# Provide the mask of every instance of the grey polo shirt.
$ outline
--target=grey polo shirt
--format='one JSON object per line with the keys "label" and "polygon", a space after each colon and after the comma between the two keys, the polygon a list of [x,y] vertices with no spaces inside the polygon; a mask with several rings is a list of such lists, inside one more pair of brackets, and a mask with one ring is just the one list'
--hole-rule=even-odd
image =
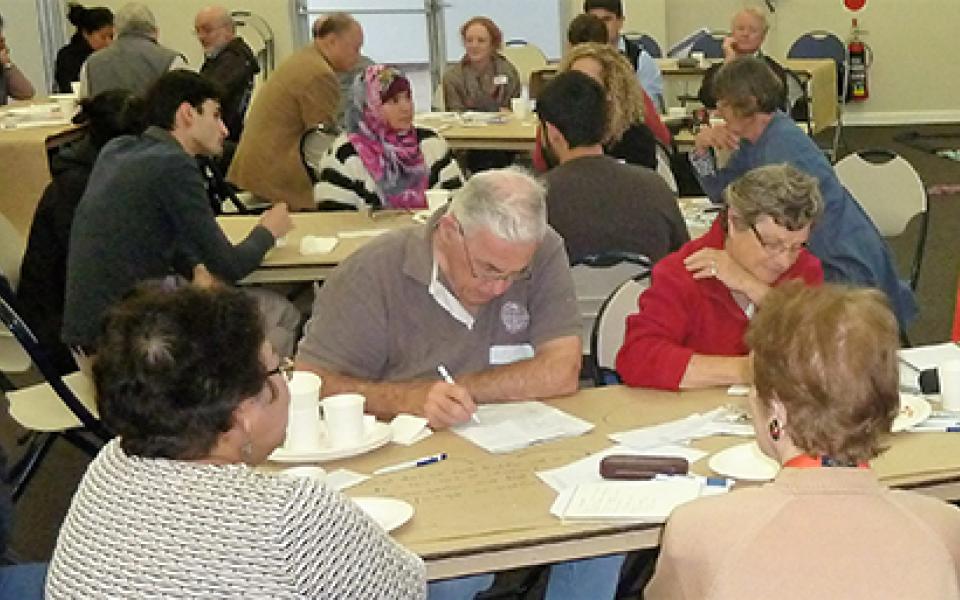
{"label": "grey polo shirt", "polygon": [[471,329],[451,315],[429,292],[433,262],[430,233],[436,225],[436,215],[429,223],[381,235],[342,263],[319,290],[296,359],[347,375],[377,381],[395,381],[438,378],[437,365],[443,363],[453,375],[484,370],[508,357],[521,355],[524,344],[534,348],[556,338],[579,335],[581,326],[568,260],[561,238],[550,228],[533,256],[530,280],[514,282],[504,294],[481,308]]}

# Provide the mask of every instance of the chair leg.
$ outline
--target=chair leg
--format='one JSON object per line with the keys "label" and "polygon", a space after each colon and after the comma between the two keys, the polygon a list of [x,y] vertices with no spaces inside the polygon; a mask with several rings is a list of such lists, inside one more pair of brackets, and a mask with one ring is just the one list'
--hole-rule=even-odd
{"label": "chair leg", "polygon": [[14,503],[18,500],[37,471],[40,465],[59,435],[58,433],[38,433],[29,441],[30,445],[24,454],[10,470],[9,482],[11,483],[11,496]]}

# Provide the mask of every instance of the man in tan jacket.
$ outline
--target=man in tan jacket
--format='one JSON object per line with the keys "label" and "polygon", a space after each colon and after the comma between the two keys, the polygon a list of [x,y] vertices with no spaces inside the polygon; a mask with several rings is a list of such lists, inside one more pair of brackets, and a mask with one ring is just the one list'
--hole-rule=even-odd
{"label": "man in tan jacket", "polygon": [[358,61],[363,40],[362,26],[346,13],[335,13],[325,17],[314,31],[313,43],[287,59],[270,77],[257,94],[249,110],[242,136],[228,174],[229,181],[272,203],[287,202],[292,210],[312,210],[314,206],[311,182],[300,158],[300,139],[304,132],[318,123],[334,123],[339,101],[339,84],[336,73],[350,70]]}

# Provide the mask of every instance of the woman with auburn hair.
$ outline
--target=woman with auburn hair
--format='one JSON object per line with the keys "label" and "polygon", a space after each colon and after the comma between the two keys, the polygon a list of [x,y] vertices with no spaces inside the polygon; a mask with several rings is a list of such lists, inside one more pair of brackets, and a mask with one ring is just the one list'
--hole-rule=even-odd
{"label": "woman with auburn hair", "polygon": [[783,466],[772,484],[694,501],[675,510],[666,524],[655,574],[643,598],[695,599],[774,598],[781,600],[817,598],[898,598],[951,599],[959,598],[958,577],[960,562],[960,511],[940,500],[908,491],[892,491],[882,485],[868,463],[884,450],[884,440],[899,409],[898,325],[881,292],[828,285],[810,289],[792,282],[770,292],[764,309],[749,327],[748,342],[753,352],[755,387],[749,401],[756,438],[761,450]]}
{"label": "woman with auburn hair", "polygon": [[515,67],[499,53],[503,43],[503,33],[492,20],[483,16],[475,16],[462,25],[460,31],[465,53],[461,60],[447,68],[442,77],[442,86],[446,110],[455,111],[469,110],[495,112],[510,107],[511,99],[521,95],[522,83]]}
{"label": "woman with auburn hair", "polygon": [[655,169],[657,164],[656,155],[656,140],[653,134],[654,127],[647,125],[650,119],[660,120],[656,110],[645,109],[645,95],[628,60],[609,44],[583,43],[575,46],[564,56],[558,72],[576,70],[586,74],[600,83],[607,95],[607,127],[604,149],[607,154],[631,164],[637,164]]}

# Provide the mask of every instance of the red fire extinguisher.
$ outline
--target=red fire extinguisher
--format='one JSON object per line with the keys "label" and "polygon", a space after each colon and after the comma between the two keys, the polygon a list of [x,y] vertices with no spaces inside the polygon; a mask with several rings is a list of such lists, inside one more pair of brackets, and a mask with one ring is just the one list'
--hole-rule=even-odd
{"label": "red fire extinguisher", "polygon": [[869,98],[868,77],[867,73],[870,61],[869,54],[869,47],[860,39],[860,35],[867,32],[858,28],[857,18],[852,20],[852,32],[848,47],[849,67],[847,101],[864,101]]}

